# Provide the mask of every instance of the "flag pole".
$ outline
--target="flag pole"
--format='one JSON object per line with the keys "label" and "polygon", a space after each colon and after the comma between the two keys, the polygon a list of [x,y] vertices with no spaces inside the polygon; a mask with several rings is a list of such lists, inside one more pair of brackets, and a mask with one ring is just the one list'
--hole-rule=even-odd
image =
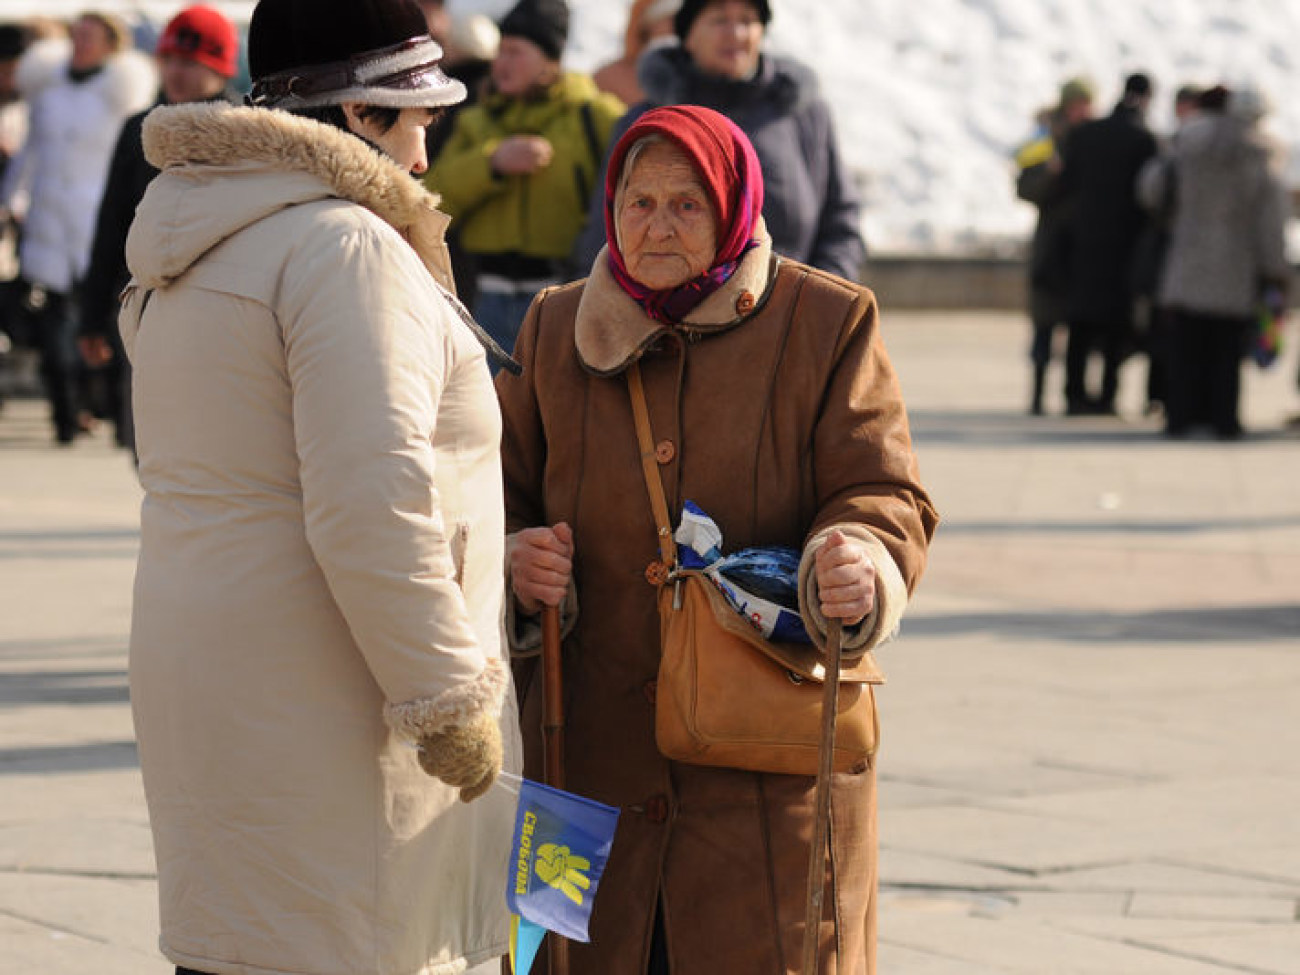
{"label": "flag pole", "polygon": [[830,620],[827,635],[827,671],[823,687],[822,708],[822,730],[819,752],[819,767],[816,782],[813,842],[810,849],[805,910],[805,926],[803,948],[802,975],[817,975],[819,938],[824,889],[826,855],[829,835],[830,805],[842,646],[842,623],[838,620]]}
{"label": "flag pole", "polygon": [[[563,686],[559,609],[555,606],[543,606],[542,615],[543,699],[542,731],[544,747],[544,777],[546,784],[558,789],[565,789]],[[549,975],[569,975],[568,940],[554,932],[549,932],[548,943]]]}

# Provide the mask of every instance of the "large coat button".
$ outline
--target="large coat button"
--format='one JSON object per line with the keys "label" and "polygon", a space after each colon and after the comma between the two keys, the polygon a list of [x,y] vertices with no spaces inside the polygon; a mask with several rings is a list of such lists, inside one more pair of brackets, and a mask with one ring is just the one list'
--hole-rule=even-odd
{"label": "large coat button", "polygon": [[745,290],[740,293],[736,299],[735,306],[737,313],[743,315],[750,313],[756,307],[756,299],[752,292]]}
{"label": "large coat button", "polygon": [[671,462],[675,458],[676,450],[674,443],[670,440],[665,439],[659,442],[655,448],[655,455],[657,462],[661,465],[665,465]]}
{"label": "large coat button", "polygon": [[671,570],[661,561],[657,559],[652,561],[646,566],[644,574],[647,582],[653,586],[662,586],[668,579]]}

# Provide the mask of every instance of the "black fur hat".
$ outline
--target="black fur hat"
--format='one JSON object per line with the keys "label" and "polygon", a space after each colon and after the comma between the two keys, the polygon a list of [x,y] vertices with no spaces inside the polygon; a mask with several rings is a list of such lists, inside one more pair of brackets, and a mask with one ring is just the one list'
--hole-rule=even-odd
{"label": "black fur hat", "polygon": [[447,78],[437,65],[443,51],[429,36],[426,21],[416,0],[260,0],[251,17],[248,41],[249,68],[254,84],[249,101],[255,105],[292,109],[355,101],[390,107],[435,107],[459,102],[466,96],[462,83]]}
{"label": "black fur hat", "polygon": [[[674,21],[674,29],[679,39],[685,40],[694,22],[699,15],[713,0],[685,0],[675,16]],[[771,9],[768,0],[747,0],[757,11],[761,23],[765,26],[771,22]]]}
{"label": "black fur hat", "polygon": [[0,29],[0,60],[9,60],[17,58],[23,54],[28,44],[28,39],[25,31],[16,24],[1,24]]}
{"label": "black fur hat", "polygon": [[566,0],[520,0],[500,22],[499,29],[502,36],[518,36],[533,42],[553,61],[560,61],[568,37],[570,14]]}

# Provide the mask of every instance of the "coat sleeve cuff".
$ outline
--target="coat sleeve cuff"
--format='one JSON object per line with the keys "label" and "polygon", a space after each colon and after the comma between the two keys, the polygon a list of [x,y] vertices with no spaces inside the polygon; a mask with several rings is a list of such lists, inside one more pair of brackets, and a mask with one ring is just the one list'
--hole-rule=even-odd
{"label": "coat sleeve cuff", "polygon": [[423,698],[397,704],[385,704],[384,718],[389,727],[402,738],[414,742],[452,726],[465,726],[483,714],[500,715],[508,680],[506,668],[499,659],[489,659],[480,675],[468,683],[452,687],[431,698]]}
{"label": "coat sleeve cuff", "polygon": [[[506,601],[506,634],[508,647],[513,658],[520,659],[537,656],[541,653],[542,632],[541,615],[525,615],[519,607],[512,592],[508,590]],[[575,584],[571,580],[560,608],[560,620],[561,638],[567,637],[576,624],[579,610]]]}
{"label": "coat sleeve cuff", "polygon": [[827,527],[809,539],[803,550],[799,572],[799,591],[800,611],[814,644],[824,652],[828,622],[821,612],[814,567],[816,555],[831,533],[837,530],[864,549],[874,566],[876,575],[876,589],[873,609],[861,622],[843,630],[842,653],[853,658],[873,649],[896,635],[908,601],[907,589],[900,571],[888,551],[872,532],[860,524],[845,523]]}

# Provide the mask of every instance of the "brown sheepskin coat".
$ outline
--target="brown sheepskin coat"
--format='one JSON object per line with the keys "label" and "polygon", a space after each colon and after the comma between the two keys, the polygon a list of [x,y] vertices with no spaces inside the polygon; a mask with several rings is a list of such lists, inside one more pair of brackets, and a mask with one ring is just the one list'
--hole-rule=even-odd
{"label": "brown sheepskin coat", "polygon": [[[847,641],[849,652],[863,653],[892,635],[922,568],[937,518],[920,481],[898,383],[879,337],[875,299],[868,290],[797,263],[774,259],[768,244],[749,253],[737,273],[675,330],[650,320],[614,283],[601,254],[590,279],[544,292],[532,306],[516,349],[525,373],[497,378],[504,420],[503,455],[509,531],[566,520],[574,528],[576,611],[565,620],[567,789],[622,808],[618,832],[595,908],[591,945],[572,945],[572,975],[644,975],[660,904],[672,975],[778,975],[799,970],[814,779],[688,765],[666,761],[654,746],[654,705],[659,633],[654,590],[643,574],[658,551],[624,374],[628,362],[640,358],[662,477],[675,520],[687,498],[699,504],[723,529],[725,550],[775,543],[803,551],[804,618],[821,631],[809,564],[828,531],[837,526],[866,549],[878,569],[877,610]],[[835,777],[832,808],[833,855],[822,932],[822,972],[861,975],[874,971],[877,837],[874,768]],[[527,772],[540,778],[540,668],[519,663]],[[524,656],[535,646],[536,626],[526,619],[509,620],[515,654]]]}

